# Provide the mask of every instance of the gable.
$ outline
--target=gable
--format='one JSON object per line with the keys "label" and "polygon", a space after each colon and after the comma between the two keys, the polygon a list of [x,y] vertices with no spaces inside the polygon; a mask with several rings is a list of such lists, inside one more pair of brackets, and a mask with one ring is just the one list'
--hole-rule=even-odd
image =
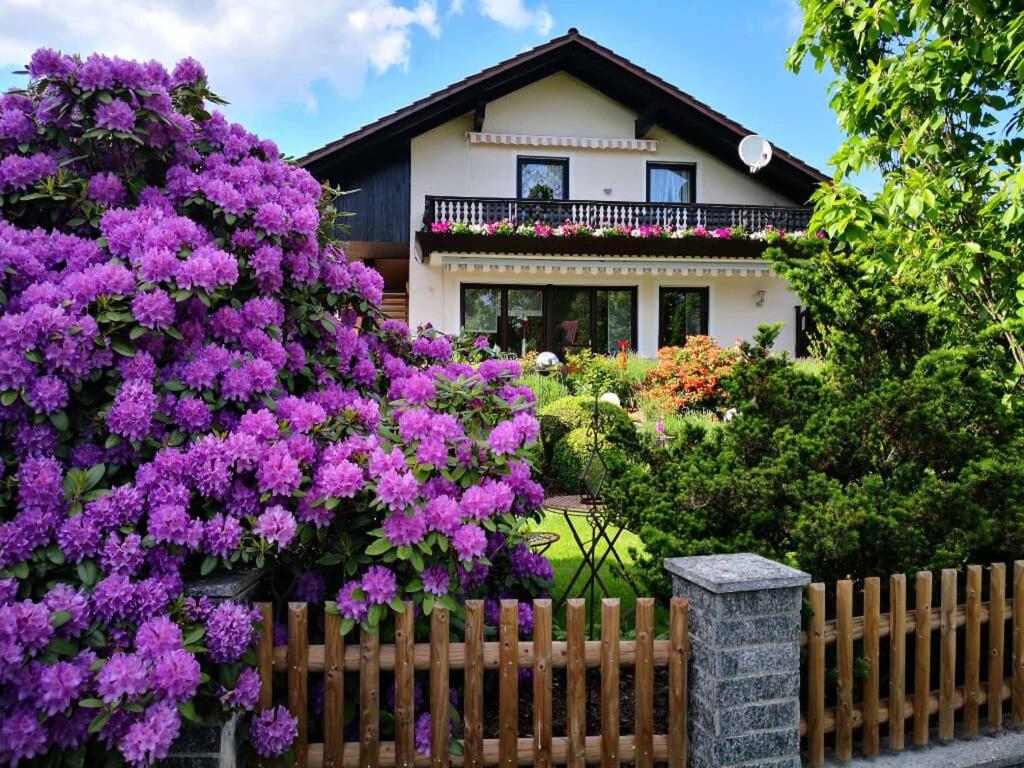
{"label": "gable", "polygon": [[[306,155],[298,162],[318,176],[329,175],[355,160],[363,163],[409,145],[410,140],[461,115],[486,119],[488,107],[505,96],[560,72],[568,73],[638,115],[633,134],[644,136],[654,123],[686,135],[688,142],[741,172],[746,170],[735,153],[738,142],[752,131],[571,28],[569,33],[500,63],[430,95]],[[772,163],[759,173],[759,182],[790,200],[805,202],[818,184],[829,178],[777,146]]]}

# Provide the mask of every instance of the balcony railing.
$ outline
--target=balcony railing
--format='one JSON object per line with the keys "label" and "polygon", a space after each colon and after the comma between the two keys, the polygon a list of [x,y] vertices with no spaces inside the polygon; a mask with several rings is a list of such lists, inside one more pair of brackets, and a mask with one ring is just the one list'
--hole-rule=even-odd
{"label": "balcony railing", "polygon": [[429,232],[433,223],[445,221],[478,224],[505,220],[515,225],[539,221],[555,227],[567,222],[587,225],[593,228],[615,226],[637,227],[642,226],[660,226],[668,228],[691,228],[702,226],[708,229],[723,227],[742,227],[751,233],[771,227],[789,232],[807,229],[812,209],[805,207],[762,206],[737,204],[676,204],[627,201],[545,200],[427,195],[425,199],[423,230]]}

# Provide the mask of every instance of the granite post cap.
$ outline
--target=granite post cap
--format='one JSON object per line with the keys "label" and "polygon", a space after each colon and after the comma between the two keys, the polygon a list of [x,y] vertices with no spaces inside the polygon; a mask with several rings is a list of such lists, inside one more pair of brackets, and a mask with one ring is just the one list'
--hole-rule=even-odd
{"label": "granite post cap", "polygon": [[664,567],[672,575],[693,583],[713,593],[726,593],[756,591],[807,586],[811,580],[810,575],[801,571],[752,553],[731,554],[670,558],[664,559]]}

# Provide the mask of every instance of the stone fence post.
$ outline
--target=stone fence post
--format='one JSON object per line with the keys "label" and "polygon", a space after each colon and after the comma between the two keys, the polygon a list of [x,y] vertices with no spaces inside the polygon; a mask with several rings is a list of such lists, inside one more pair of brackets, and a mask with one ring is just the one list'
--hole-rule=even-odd
{"label": "stone fence post", "polygon": [[[236,716],[220,726],[197,726],[187,721],[183,722],[181,733],[172,746],[168,756],[160,764],[166,768],[241,768],[238,758],[238,741],[236,737],[236,718]],[[185,594],[194,598],[205,597],[215,603],[226,601],[248,603],[254,600],[262,574],[256,570],[242,573],[234,572],[199,579],[185,584]]]}
{"label": "stone fence post", "polygon": [[673,595],[689,598],[689,628],[692,662],[689,678],[689,715],[692,768],[800,768],[799,719],[801,602],[803,589],[810,581],[810,575],[751,553],[666,559],[664,565],[673,578]]}

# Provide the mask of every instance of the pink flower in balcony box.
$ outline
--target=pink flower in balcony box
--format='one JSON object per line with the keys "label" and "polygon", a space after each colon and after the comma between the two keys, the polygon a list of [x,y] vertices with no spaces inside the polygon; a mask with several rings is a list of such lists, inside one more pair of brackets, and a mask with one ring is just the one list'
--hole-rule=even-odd
{"label": "pink flower in balcony box", "polygon": [[442,222],[433,222],[431,225],[431,232],[437,234],[448,234],[451,230],[451,223],[446,221]]}
{"label": "pink flower in balcony box", "polygon": [[693,232],[694,236],[701,237],[709,237],[711,236],[707,229],[701,225],[699,225],[693,228]]}
{"label": "pink flower in balcony box", "polygon": [[729,239],[732,233],[730,229],[726,227],[720,227],[714,229],[712,233],[715,238],[724,239]]}
{"label": "pink flower in balcony box", "polygon": [[534,227],[534,232],[537,237],[546,238],[550,237],[553,231],[551,226],[540,222],[535,222]]}

